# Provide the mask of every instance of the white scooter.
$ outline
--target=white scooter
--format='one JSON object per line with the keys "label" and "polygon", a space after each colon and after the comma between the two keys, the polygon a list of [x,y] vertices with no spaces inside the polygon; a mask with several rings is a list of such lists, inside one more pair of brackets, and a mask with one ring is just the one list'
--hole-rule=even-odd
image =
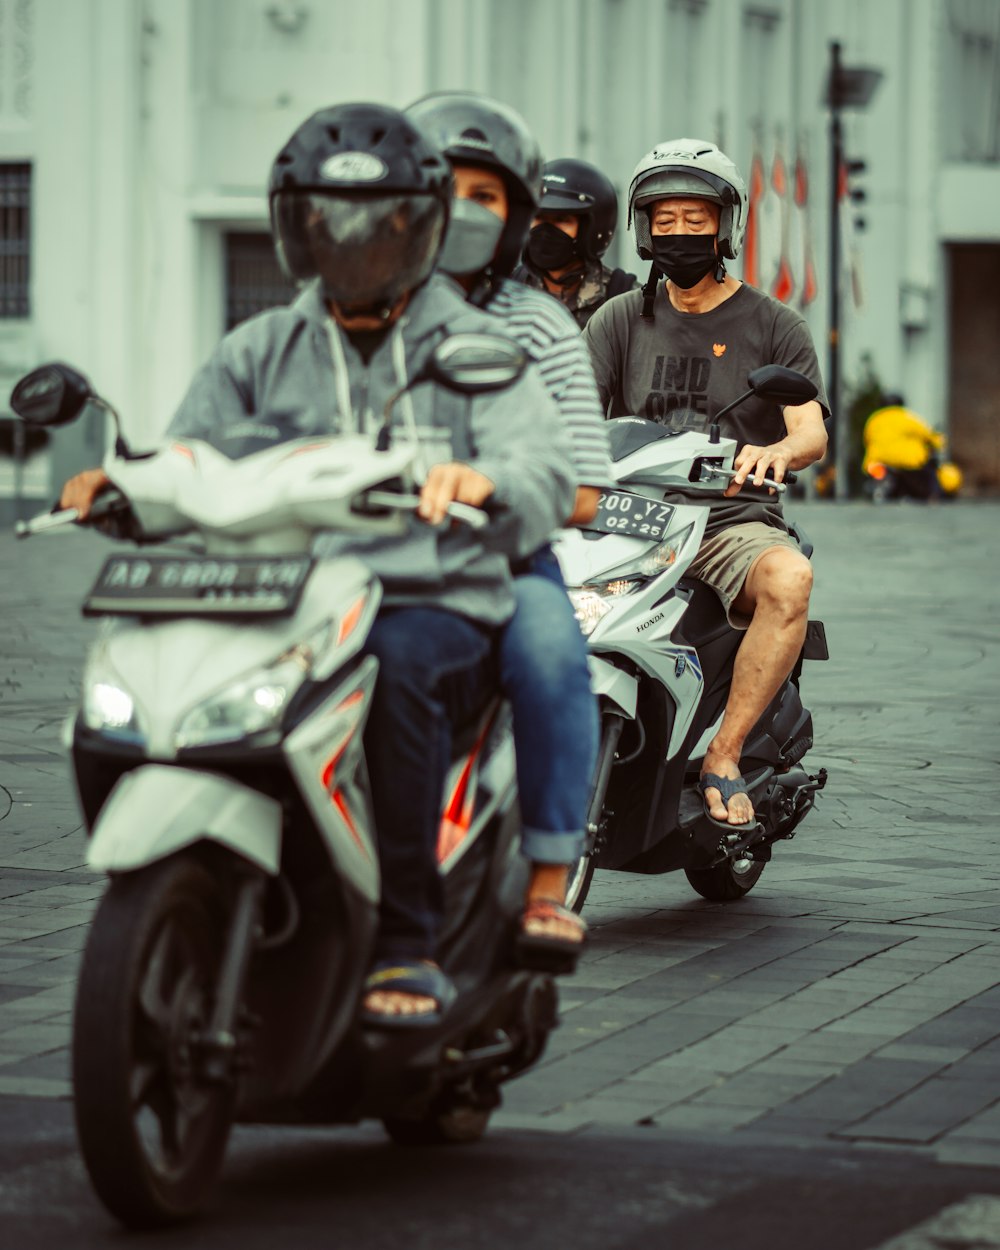
{"label": "white scooter", "polygon": [[[799,764],[813,743],[812,720],[798,694],[802,659],[828,659],[823,623],[811,621],[800,660],[746,741],[741,766],[758,821],[753,831],[730,832],[708,817],[697,784],[704,752],[717,731],[728,696],[734,660],[742,635],[730,627],[714,591],[684,576],[701,543],[708,511],[698,500],[720,495],[734,473],[735,440],[721,438],[717,423],[706,433],[693,429],[679,412],[670,426],[632,416],[608,422],[616,486],[602,494],[595,520],[562,534],[554,547],[589,647],[592,683],[601,703],[601,743],[588,818],[588,848],[572,873],[568,901],[580,911],[597,867],[652,874],[683,869],[693,887],[707,899],[724,901],[743,897],[761,877],[775,841],[791,837],[826,783],[825,769],[812,777]],[[778,403],[800,404],[816,396],[816,387],[802,375],[779,366],[766,366],[748,375],[749,389],[718,416],[755,394]],[[756,497],[785,487],[768,479]],[[741,499],[756,493],[744,485]]]}
{"label": "white scooter", "polygon": [[[380,584],[356,558],[314,560],[309,551],[320,531],[400,533],[413,506],[412,445],[376,450],[368,438],[290,438],[279,422],[249,422],[210,441],[180,440],[147,457],[132,455],[120,437],[104,468],[118,491],[94,512],[143,543],[175,543],[109,557],[85,601],[84,613],[107,618],[87,660],[82,707],[70,731],[74,772],[89,832],[87,863],[111,878],[91,927],[76,997],[72,1045],[75,1112],[81,1150],[97,1194],[114,1215],[133,1227],[169,1222],[199,1209],[212,1188],[233,1121],[348,1123],[374,1116],[401,1143],[469,1141],[483,1134],[504,1082],[536,1062],[556,1021],[557,996],[550,976],[517,968],[511,954],[525,887],[509,717],[498,699],[455,745],[455,762],[444,797],[438,856],[447,899],[441,959],[460,992],[438,1027],[380,1033],[361,1028],[357,1015],[375,938],[380,887],[377,849],[362,741],[378,661],[361,654],[380,601]],[[519,348],[493,336],[461,335],[442,342],[421,378],[470,394],[511,383],[524,366]],[[23,378],[11,399],[16,413],[34,425],[60,425],[100,399],[75,370],[50,364]],[[76,521],[76,511],[46,515],[19,527],[24,536]],[[478,526],[486,515],[455,503],[450,514]]]}

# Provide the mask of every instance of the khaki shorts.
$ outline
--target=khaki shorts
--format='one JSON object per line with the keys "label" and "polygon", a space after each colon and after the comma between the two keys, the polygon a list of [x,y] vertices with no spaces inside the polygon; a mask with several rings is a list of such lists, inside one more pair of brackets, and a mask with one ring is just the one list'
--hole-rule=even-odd
{"label": "khaki shorts", "polygon": [[773,548],[788,547],[800,553],[799,545],[785,532],[762,522],[755,521],[730,526],[723,531],[704,539],[694,560],[685,575],[700,580],[714,590],[725,608],[730,625],[735,629],[746,630],[751,618],[735,610],[733,605],[740,593],[752,566],[765,551]]}

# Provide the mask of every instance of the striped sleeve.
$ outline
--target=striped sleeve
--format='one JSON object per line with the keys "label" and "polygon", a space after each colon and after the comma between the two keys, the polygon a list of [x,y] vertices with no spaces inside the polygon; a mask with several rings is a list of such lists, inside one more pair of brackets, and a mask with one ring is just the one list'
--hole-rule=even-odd
{"label": "striped sleeve", "polygon": [[503,283],[486,310],[501,319],[507,333],[525,349],[535,362],[545,386],[557,403],[570,439],[572,460],[580,485],[604,487],[612,480],[608,437],[589,354],[575,321],[562,305],[548,294],[508,280]]}

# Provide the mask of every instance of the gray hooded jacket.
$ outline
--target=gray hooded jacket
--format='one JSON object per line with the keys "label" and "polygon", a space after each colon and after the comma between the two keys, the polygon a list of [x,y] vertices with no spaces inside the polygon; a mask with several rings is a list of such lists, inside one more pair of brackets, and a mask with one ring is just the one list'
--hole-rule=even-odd
{"label": "gray hooded jacket", "polygon": [[[502,624],[514,611],[507,557],[532,554],[572,511],[576,483],[563,422],[533,364],[520,379],[505,390],[473,397],[457,395],[431,383],[419,384],[393,408],[393,431],[397,438],[419,437],[424,468],[453,460],[469,463],[496,484],[491,504],[500,506],[497,518],[481,532],[448,523],[434,528],[413,516],[406,535],[395,539],[329,535],[318,544],[322,556],[351,552],[364,560],[383,582],[386,605],[432,604],[488,624]],[[316,285],[306,288],[290,307],[265,311],[228,334],[193,381],[167,431],[170,438],[199,438],[223,424],[255,418],[282,419],[305,435],[371,431],[373,439],[388,398],[421,369],[431,350],[448,334],[464,332],[498,333],[497,319],[466,304],[460,292],[446,279],[434,277],[412,296],[407,309],[365,365],[359,353],[329,316]]]}

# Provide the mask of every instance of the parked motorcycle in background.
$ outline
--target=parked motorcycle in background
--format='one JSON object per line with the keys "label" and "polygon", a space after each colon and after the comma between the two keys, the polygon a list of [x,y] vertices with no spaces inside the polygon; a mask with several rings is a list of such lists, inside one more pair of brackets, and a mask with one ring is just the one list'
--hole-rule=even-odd
{"label": "parked motorcycle in background", "polygon": [[946,459],[944,436],[906,407],[901,395],[889,394],[883,397],[883,405],[869,416],[863,430],[864,455],[862,465],[865,492],[874,504],[903,499],[923,501],[954,498],[961,490],[963,479],[960,467]]}
{"label": "parked motorcycle in background", "polygon": [[[87,597],[84,614],[103,618],[100,636],[88,655],[81,708],[70,728],[74,774],[89,833],[87,863],[110,876],[86,946],[75,1003],[72,1049],[75,1118],[83,1158],[99,1197],[113,1214],[132,1227],[165,1223],[197,1211],[212,1189],[233,1121],[344,1123],[380,1118],[393,1140],[408,1144],[475,1140],[485,1129],[502,1084],[536,1062],[556,1021],[556,992],[550,975],[516,967],[511,953],[526,886],[509,715],[500,700],[456,742],[437,848],[447,907],[440,960],[460,992],[438,1026],[394,1032],[363,1030],[357,1019],[378,920],[379,867],[362,736],[378,665],[361,653],[381,599],[380,584],[356,558],[312,559],[312,539],[322,531],[399,534],[414,506],[411,444],[376,449],[366,436],[302,439],[277,419],[222,429],[213,439],[177,441],[146,457],[130,453],[121,436],[104,467],[116,490],[98,501],[91,519],[159,547],[109,557]],[[421,378],[468,394],[512,383],[524,366],[520,348],[493,336],[463,335],[443,341]],[[107,406],[76,371],[54,364],[34,371],[16,387],[11,404],[26,423],[52,427],[73,419],[88,402]],[[73,522],[72,510],[22,524],[24,537]],[[453,518],[482,525],[484,513],[453,503]]]}
{"label": "parked motorcycle in background", "polygon": [[[735,656],[743,635],[731,628],[715,592],[684,574],[700,547],[708,513],[698,500],[721,495],[734,473],[735,440],[721,438],[717,423],[708,434],[692,428],[678,412],[669,426],[634,416],[608,421],[616,486],[602,494],[596,518],[582,528],[563,532],[555,547],[582,628],[588,639],[593,684],[600,701],[601,743],[588,818],[588,847],[571,876],[569,901],[578,911],[584,904],[596,867],[648,874],[683,870],[694,889],[707,899],[722,901],[743,897],[759,881],[777,841],[792,837],[826,783],[826,770],[811,775],[801,764],[813,744],[812,717],[802,704],[799,687],[803,659],[828,659],[823,623],[811,621],[800,660],[747,739],[740,766],[758,819],[753,831],[728,831],[707,816],[697,784],[705,751],[718,729],[729,693]],[[775,402],[800,404],[816,396],[815,386],[802,375],[777,365],[751,371],[748,390],[719,416],[755,394]],[[741,497],[762,497],[785,486],[769,481],[764,488],[743,487]],[[665,502],[682,489],[688,503]],[[800,530],[797,536],[806,555],[812,551]]]}
{"label": "parked motorcycle in background", "polygon": [[958,497],[964,482],[964,476],[959,466],[952,461],[947,460],[941,461],[937,455],[932,455],[921,469],[897,469],[878,460],[868,460],[864,463],[865,483],[865,492],[873,503],[879,504],[902,499],[909,499],[924,502],[933,499],[949,500]]}

